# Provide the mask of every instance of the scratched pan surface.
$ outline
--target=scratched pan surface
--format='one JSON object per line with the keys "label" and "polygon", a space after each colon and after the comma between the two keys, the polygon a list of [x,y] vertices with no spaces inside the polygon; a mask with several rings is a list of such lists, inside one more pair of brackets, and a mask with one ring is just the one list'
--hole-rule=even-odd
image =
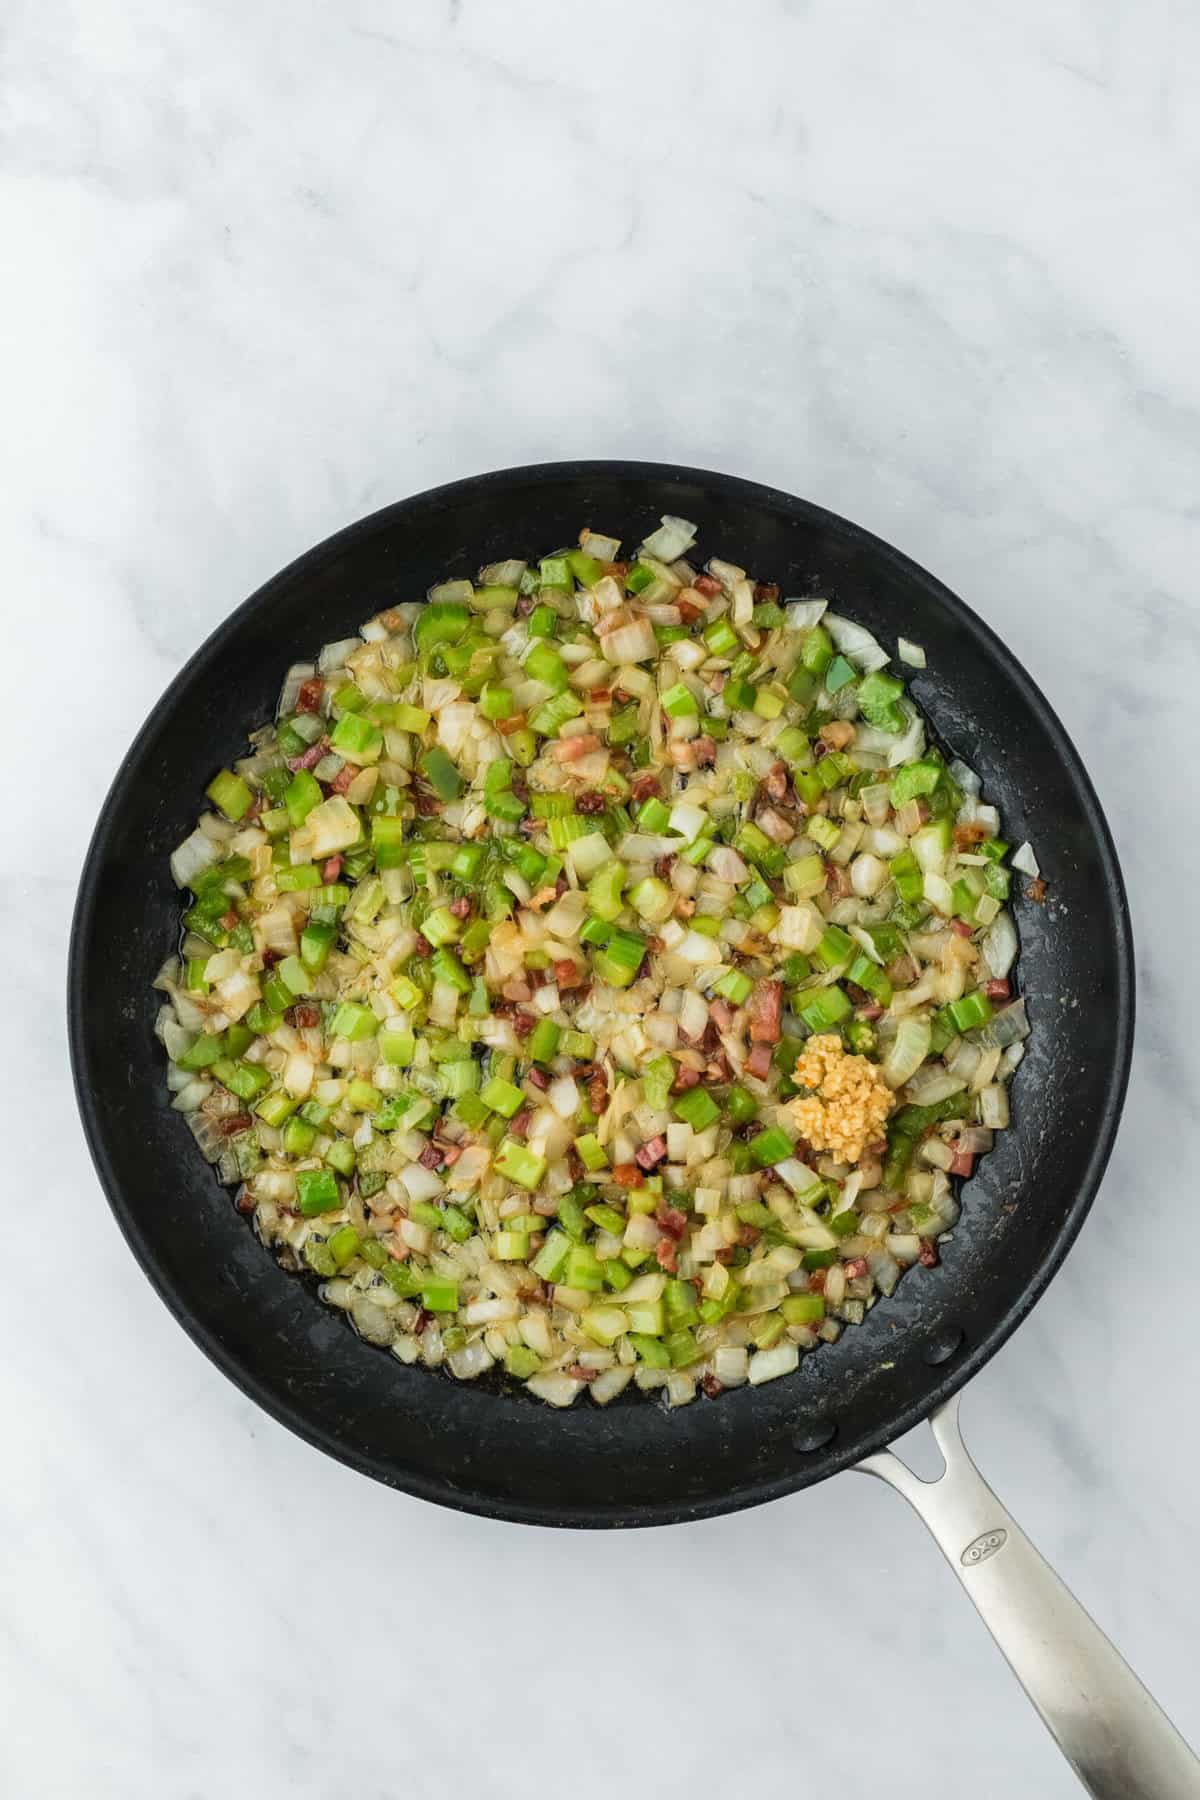
{"label": "scratched pan surface", "polygon": [[[240,1388],[309,1442],[379,1480],[442,1504],[520,1521],[590,1527],[665,1523],[734,1510],[821,1480],[906,1431],[965,1382],[1017,1327],[1056,1270],[1084,1220],[1111,1149],[1126,1083],[1133,1028],[1133,966],[1127,910],[1114,848],[1084,767],[1046,701],[1000,640],[935,579],[869,533],[808,503],[741,480],[667,465],[562,463],[500,472],[444,487],[381,510],[310,551],[230,614],[160,700],[116,776],[90,848],[76,912],[69,977],[70,1038],[79,1103],[100,1179],[134,1254],[183,1327]],[[929,661],[911,687],[944,744],[976,767],[1012,841],[1032,840],[1050,883],[1051,905],[1015,904],[1022,945],[1018,973],[1035,1028],[1013,1086],[1013,1122],[965,1189],[963,1217],[936,1271],[915,1270],[836,1345],[805,1358],[794,1376],[673,1411],[629,1394],[604,1411],[583,1400],[563,1414],[515,1393],[453,1383],[363,1344],[306,1282],[281,1272],[199,1158],[182,1119],[167,1107],[151,980],[176,936],[179,909],[166,858],[191,825],[212,769],[240,754],[248,727],[271,716],[285,666],[394,601],[420,596],[430,583],[506,555],[536,556],[590,524],[635,544],[665,511],[700,521],[702,551],[737,561],[792,595],[818,593],[874,631],[894,654],[897,634],[923,644]]]}

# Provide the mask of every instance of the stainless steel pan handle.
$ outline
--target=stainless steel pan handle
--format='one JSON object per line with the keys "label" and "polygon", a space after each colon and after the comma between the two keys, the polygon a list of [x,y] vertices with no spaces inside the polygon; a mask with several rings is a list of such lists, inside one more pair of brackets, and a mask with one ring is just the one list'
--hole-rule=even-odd
{"label": "stainless steel pan handle", "polygon": [[909,1501],[931,1532],[1048,1728],[1089,1792],[1100,1800],[1196,1800],[1200,1795],[1200,1762],[1119,1653],[1034,1547],[976,1468],[961,1440],[957,1396],[931,1416],[931,1426],[946,1467],[938,1480],[924,1482],[889,1450],[865,1459],[856,1467],[887,1482]]}

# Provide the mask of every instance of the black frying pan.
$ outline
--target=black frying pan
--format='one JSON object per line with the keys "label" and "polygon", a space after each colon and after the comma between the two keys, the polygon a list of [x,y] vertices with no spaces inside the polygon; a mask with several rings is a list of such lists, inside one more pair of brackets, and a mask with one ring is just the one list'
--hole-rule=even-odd
{"label": "black frying pan", "polygon": [[[306,1440],[381,1481],[452,1507],[523,1522],[588,1527],[664,1524],[737,1509],[783,1495],[859,1463],[945,1404],[1019,1325],[1064,1258],[1092,1202],[1114,1140],[1128,1074],[1135,1009],[1130,923],[1115,851],[1087,774],[1052,709],[998,637],[934,578],[869,533],[812,505],[746,481],[672,466],[595,462],[507,470],[450,485],[383,509],[308,552],[241,606],[212,635],[159,701],[117,774],[89,850],[74,923],[69,976],[70,1039],[78,1098],[96,1167],[122,1229],[151,1280],[191,1336],[244,1391]],[[306,1281],[283,1273],[198,1156],[183,1120],[168,1107],[151,980],[176,938],[180,906],[166,858],[189,828],[211,769],[241,753],[248,727],[271,716],[285,666],[389,604],[506,555],[535,555],[592,525],[636,543],[666,511],[700,521],[702,549],[739,561],[789,594],[821,593],[893,647],[899,633],[924,645],[929,663],[911,687],[944,743],[976,768],[1013,841],[1032,840],[1051,888],[1046,907],[1017,898],[1020,982],[1035,1027],[1013,1085],[1013,1122],[967,1186],[962,1218],[938,1268],[908,1273],[893,1296],[786,1379],[668,1412],[629,1392],[604,1411],[585,1402],[563,1414],[521,1393],[489,1391],[410,1367],[363,1343]],[[994,1569],[1007,1560],[993,1544],[963,1568]]]}

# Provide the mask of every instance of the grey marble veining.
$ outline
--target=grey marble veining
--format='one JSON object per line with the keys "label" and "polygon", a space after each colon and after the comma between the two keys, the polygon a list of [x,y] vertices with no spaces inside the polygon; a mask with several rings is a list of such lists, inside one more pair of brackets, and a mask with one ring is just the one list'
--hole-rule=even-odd
{"label": "grey marble veining", "polygon": [[1194,822],[1199,488],[1200,12],[1175,0],[1014,0],[1002,9],[860,0],[440,1],[149,5],[147,0],[16,1],[0,49],[6,427],[0,446],[7,644],[3,943],[13,1025],[4,1037],[11,1259],[0,1358],[6,1448],[0,1492],[0,1759],[13,1800],[311,1800],[477,1792],[505,1800],[551,1781],[588,1800],[617,1788],[678,1800],[704,1790],[788,1796],[808,1786],[936,1800],[1078,1791],[932,1547],[896,1496],[852,1476],[758,1512],[663,1533],[580,1538],[462,1519],[381,1490],[311,1452],[251,1407],[190,1346],[136,1269],[98,1193],[69,1099],[61,1003],[67,922],[87,833],[120,754],[165,682],[228,608],[309,544],[385,500],[488,467],[570,455],[626,455],[721,467],[802,493],[875,529],[942,576],[1006,637],[1052,699],[1093,772],[1125,861],[1139,942],[1142,1020],[1120,1144],[1089,1225],[1049,1295],[964,1400],[966,1435],[995,1485],[1193,1740],[1200,1741],[1194,1503],[1197,964],[1183,927],[1200,874]]}

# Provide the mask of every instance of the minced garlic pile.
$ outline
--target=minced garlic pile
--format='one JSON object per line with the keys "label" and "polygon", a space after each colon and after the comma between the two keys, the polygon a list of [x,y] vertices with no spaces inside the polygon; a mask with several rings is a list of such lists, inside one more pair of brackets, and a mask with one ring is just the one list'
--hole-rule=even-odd
{"label": "minced garlic pile", "polygon": [[811,1097],[797,1099],[790,1108],[799,1126],[815,1150],[829,1152],[842,1161],[853,1164],[861,1159],[867,1144],[881,1137],[895,1098],[875,1064],[862,1055],[847,1053],[839,1036],[830,1034],[812,1036],[795,1066],[795,1081],[813,1091]]}

